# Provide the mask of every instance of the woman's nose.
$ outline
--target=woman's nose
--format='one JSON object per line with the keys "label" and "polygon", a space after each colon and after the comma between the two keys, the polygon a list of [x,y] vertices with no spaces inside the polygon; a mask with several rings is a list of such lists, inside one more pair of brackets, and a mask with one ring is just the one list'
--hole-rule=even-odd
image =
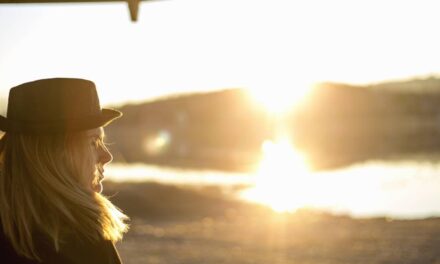
{"label": "woman's nose", "polygon": [[100,149],[99,154],[99,162],[103,164],[104,164],[108,163],[112,161],[113,157],[109,150],[104,146],[103,146],[98,149]]}

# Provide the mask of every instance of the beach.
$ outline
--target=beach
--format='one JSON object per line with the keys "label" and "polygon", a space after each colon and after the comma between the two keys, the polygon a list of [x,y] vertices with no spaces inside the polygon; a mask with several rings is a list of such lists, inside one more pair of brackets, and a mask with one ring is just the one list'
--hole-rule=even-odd
{"label": "beach", "polygon": [[194,188],[170,186],[147,183],[137,184],[108,182],[107,193],[113,193],[112,201],[131,216],[131,229],[117,246],[124,263],[183,264],[240,263],[275,263],[279,264],[298,263],[382,263],[440,263],[440,218],[410,219],[396,219],[380,217],[372,218],[353,218],[346,215],[337,215],[305,209],[301,209],[293,213],[278,213],[264,207],[231,199],[214,188]]}

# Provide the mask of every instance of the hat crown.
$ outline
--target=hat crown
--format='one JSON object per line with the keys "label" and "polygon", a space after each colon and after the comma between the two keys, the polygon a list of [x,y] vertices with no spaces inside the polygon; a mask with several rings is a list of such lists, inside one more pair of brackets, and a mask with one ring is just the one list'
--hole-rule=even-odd
{"label": "hat crown", "polygon": [[105,126],[115,119],[120,117],[122,113],[116,110],[110,109],[101,109],[97,92],[94,83],[88,80],[72,78],[54,78],[50,79],[43,79],[25,83],[12,88],[9,94],[7,113],[7,117],[0,116],[0,130],[8,132],[29,133],[53,133],[85,130]]}
{"label": "hat crown", "polygon": [[17,121],[36,122],[46,122],[69,119],[75,119],[99,115],[101,111],[99,100],[94,83],[90,81],[82,79],[66,78],[53,78],[34,81],[22,84],[15,87],[10,90],[7,113],[7,117]]}

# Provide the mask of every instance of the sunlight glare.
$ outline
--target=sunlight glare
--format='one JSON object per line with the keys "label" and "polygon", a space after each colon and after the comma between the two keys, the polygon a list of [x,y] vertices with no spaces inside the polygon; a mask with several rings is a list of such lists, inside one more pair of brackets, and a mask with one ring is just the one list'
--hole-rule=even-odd
{"label": "sunlight glare", "polygon": [[265,141],[262,146],[264,157],[257,172],[255,182],[255,186],[242,192],[241,195],[245,200],[256,202],[269,206],[273,209],[278,212],[294,211],[299,208],[305,205],[305,197],[308,184],[307,176],[308,174],[307,162],[302,154],[294,150],[289,140],[286,138],[274,142],[270,141]]}
{"label": "sunlight glare", "polygon": [[287,87],[281,87],[277,84],[273,84],[274,87],[266,86],[255,86],[246,89],[249,94],[254,101],[265,108],[268,111],[273,114],[282,114],[287,112],[302,102],[307,96],[310,92],[312,86],[311,82],[307,82],[298,82],[294,85]]}

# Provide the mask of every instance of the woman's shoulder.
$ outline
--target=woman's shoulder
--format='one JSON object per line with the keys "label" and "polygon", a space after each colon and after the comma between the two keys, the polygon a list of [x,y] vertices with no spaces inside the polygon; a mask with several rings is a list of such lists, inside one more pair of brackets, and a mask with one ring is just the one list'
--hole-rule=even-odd
{"label": "woman's shoulder", "polygon": [[[122,263],[114,245],[111,241],[107,240],[92,241],[83,237],[76,235],[71,235],[64,237],[60,243],[59,251],[56,251],[54,244],[50,239],[43,235],[38,234],[34,236],[37,247],[37,251],[41,259],[43,264],[56,264],[54,263],[76,264],[93,263],[118,264]],[[0,238],[0,263],[12,263],[35,264],[40,262],[30,260],[19,255],[15,251],[12,246],[1,231]]]}
{"label": "woman's shoulder", "polygon": [[101,239],[97,241],[93,241],[77,234],[72,234],[62,237],[59,246],[59,251],[56,251],[52,241],[49,244],[47,240],[41,241],[43,246],[39,251],[44,253],[44,259],[49,263],[70,263],[74,264],[93,263],[120,264],[121,262],[120,258],[113,243],[108,240]]}
{"label": "woman's shoulder", "polygon": [[114,245],[112,241],[101,239],[98,241],[92,241],[86,238],[76,235],[72,235],[65,238],[60,244],[60,251],[59,253],[67,259],[68,263],[99,263],[120,264],[121,262],[120,258]]}

